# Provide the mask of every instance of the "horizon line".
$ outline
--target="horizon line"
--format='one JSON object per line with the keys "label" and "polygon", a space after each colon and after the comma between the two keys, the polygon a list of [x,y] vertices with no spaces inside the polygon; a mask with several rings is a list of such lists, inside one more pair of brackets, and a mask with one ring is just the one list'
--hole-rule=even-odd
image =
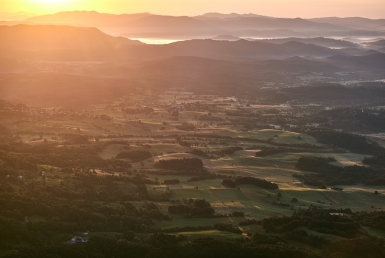
{"label": "horizon line", "polygon": [[362,18],[374,20],[381,20],[385,18],[370,18],[366,16],[324,16],[310,17],[306,18],[299,16],[296,17],[272,16],[262,14],[252,13],[253,12],[247,13],[238,13],[234,12],[228,13],[224,13],[212,11],[206,12],[200,14],[188,15],[178,15],[159,13],[152,13],[144,11],[145,12],[122,13],[102,12],[95,10],[64,10],[56,12],[44,13],[29,13],[28,11],[22,11],[11,12],[1,12],[0,14],[8,14],[13,15],[11,14],[17,15],[15,14],[22,13],[28,14],[32,15],[26,19],[40,16],[53,15],[61,13],[78,12],[89,12],[89,13],[93,12],[101,14],[120,15],[146,14],[153,15],[161,16],[182,17],[189,17],[194,18],[192,17],[202,16],[206,14],[216,14],[229,15],[233,14],[240,15],[253,15],[272,18],[297,19],[305,19],[330,18],[340,18],[344,19],[349,18]]}

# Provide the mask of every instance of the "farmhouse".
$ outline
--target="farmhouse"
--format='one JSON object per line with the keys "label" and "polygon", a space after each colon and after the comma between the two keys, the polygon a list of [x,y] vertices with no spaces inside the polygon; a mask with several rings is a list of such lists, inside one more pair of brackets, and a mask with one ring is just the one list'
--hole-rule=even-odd
{"label": "farmhouse", "polygon": [[74,236],[71,240],[71,242],[72,244],[77,243],[83,243],[88,242],[88,238],[84,237]]}

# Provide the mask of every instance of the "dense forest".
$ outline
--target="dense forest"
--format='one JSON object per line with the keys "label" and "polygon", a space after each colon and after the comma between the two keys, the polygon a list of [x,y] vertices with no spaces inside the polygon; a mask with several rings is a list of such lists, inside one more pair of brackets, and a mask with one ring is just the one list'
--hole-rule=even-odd
{"label": "dense forest", "polygon": [[379,185],[384,185],[385,173],[384,169],[377,169],[364,166],[339,166],[330,164],[328,163],[337,161],[332,157],[327,158],[310,156],[304,156],[299,158],[296,164],[296,168],[303,171],[316,172],[311,174],[294,174],[293,176],[302,180],[306,184],[314,186],[337,185],[352,185],[356,184]]}
{"label": "dense forest", "polygon": [[201,173],[203,170],[203,163],[201,159],[195,158],[182,158],[184,159],[179,159],[161,160],[155,163],[154,166],[155,168],[159,168],[171,170],[182,171],[188,171]]}
{"label": "dense forest", "polygon": [[263,179],[256,178],[250,177],[237,177],[234,179],[228,179],[230,178],[223,179],[222,184],[222,185],[230,188],[234,188],[241,185],[248,184],[267,189],[278,189],[278,185],[274,183],[267,181]]}
{"label": "dense forest", "polygon": [[[362,212],[354,213],[347,209],[341,210],[325,209],[315,206],[305,210],[299,210],[290,217],[273,217],[255,221],[249,221],[248,224],[260,224],[266,233],[256,233],[247,238],[242,237],[230,239],[204,237],[188,240],[184,236],[160,232],[152,233],[144,238],[139,238],[136,232],[141,232],[143,228],[127,230],[119,237],[112,237],[95,235],[90,238],[88,242],[69,245],[58,244],[56,238],[47,238],[46,234],[55,236],[57,232],[71,232],[72,228],[67,228],[61,224],[33,223],[29,222],[25,225],[15,220],[5,219],[0,219],[0,225],[3,229],[0,233],[1,247],[9,247],[18,242],[28,243],[28,246],[22,247],[18,254],[11,254],[3,257],[82,257],[86,256],[97,257],[127,257],[128,252],[133,257],[163,257],[167,256],[182,257],[212,257],[218,255],[225,257],[242,257],[246,256],[261,257],[344,257],[383,257],[385,253],[383,247],[385,243],[383,239],[369,236],[358,228],[360,224],[377,228],[383,228],[383,221],[385,217],[384,212]],[[326,238],[310,234],[308,229],[337,236],[342,236],[346,239],[331,242]],[[321,255],[306,249],[292,246],[288,243],[294,240],[312,246],[317,249],[323,250]],[[217,225],[213,227],[220,230],[232,230],[225,225]],[[187,230],[182,228],[185,231],[194,230],[194,227]],[[341,215],[332,215],[336,213]],[[205,228],[196,228],[196,230]]]}
{"label": "dense forest", "polygon": [[349,133],[341,132],[326,130],[313,130],[308,132],[309,134],[313,136],[321,143],[343,148],[355,153],[363,154],[378,155],[385,152],[385,149],[379,145],[375,142],[368,142],[368,139],[365,137],[360,135]]}

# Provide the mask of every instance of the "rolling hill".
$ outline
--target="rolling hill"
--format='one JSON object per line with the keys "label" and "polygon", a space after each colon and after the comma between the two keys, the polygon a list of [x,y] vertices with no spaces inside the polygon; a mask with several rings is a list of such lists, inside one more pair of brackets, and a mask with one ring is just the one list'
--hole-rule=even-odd
{"label": "rolling hill", "polygon": [[353,43],[349,41],[344,40],[340,40],[322,37],[308,38],[291,37],[289,38],[284,38],[266,39],[258,40],[261,42],[273,43],[278,44],[287,43],[285,42],[294,41],[299,42],[307,44],[313,44],[319,46],[330,48],[360,48],[362,47],[358,44]]}
{"label": "rolling hill", "polygon": [[0,41],[0,45],[1,55],[11,57],[26,58],[72,60],[87,60],[117,58],[116,51],[122,49],[131,47],[142,44],[138,41],[131,40],[121,37],[113,37],[103,33],[99,30],[95,28],[87,28],[67,26],[43,25],[17,25],[13,26],[0,26],[0,36],[3,40]]}

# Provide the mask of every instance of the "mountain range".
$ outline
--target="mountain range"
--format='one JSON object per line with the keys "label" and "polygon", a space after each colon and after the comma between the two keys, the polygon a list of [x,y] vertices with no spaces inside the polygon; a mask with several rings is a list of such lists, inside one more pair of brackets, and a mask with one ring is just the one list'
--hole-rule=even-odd
{"label": "mountain range", "polygon": [[105,32],[111,35],[122,35],[131,38],[177,38],[182,39],[205,38],[211,38],[220,35],[230,35],[238,37],[297,37],[334,36],[338,35],[349,36],[381,36],[385,35],[385,19],[381,19],[375,20],[357,17],[349,18],[316,18],[312,19],[290,18],[280,18],[270,17],[253,14],[238,14],[234,13],[230,14],[208,13],[203,15],[191,17],[185,16],[178,16],[156,15],[148,13],[126,14],[117,15],[94,12],[78,11],[72,11],[33,17],[23,20],[5,24],[37,24],[66,25],[88,27],[96,27]]}
{"label": "mountain range", "polygon": [[[51,25],[17,25],[13,26],[0,26],[0,37],[4,40],[0,42],[1,55],[7,57],[11,55],[27,58],[34,58],[60,61],[71,60],[95,60],[99,61],[112,60],[150,60],[167,58],[175,56],[192,56],[208,58],[242,60],[267,59],[282,59],[297,56],[312,58],[330,57],[336,55],[364,55],[369,51],[350,42],[321,38],[307,39],[298,39],[294,38],[258,41],[251,41],[242,39],[235,41],[204,39],[196,39],[176,42],[163,45],[149,45],[122,37],[114,37],[106,34],[95,28]],[[340,49],[335,49],[323,46],[328,44],[332,44],[345,47]]]}
{"label": "mountain range", "polygon": [[[275,18],[252,15],[239,16],[234,14],[229,15],[209,14],[198,17],[166,17],[148,14],[122,15],[106,15],[93,12],[76,12],[77,18],[69,13],[60,13],[64,17],[68,17],[67,24],[75,23],[79,26],[55,24],[49,22],[55,15],[31,18],[27,25],[16,22],[12,25],[0,26],[0,96],[4,98],[36,105],[82,106],[133,93],[145,94],[163,92],[171,88],[182,88],[186,90],[208,94],[260,94],[256,91],[268,85],[303,85],[315,81],[330,82],[350,80],[383,79],[383,69],[385,65],[384,40],[380,39],[357,43],[346,40],[326,38],[318,35],[314,37],[291,37],[259,40],[251,39],[243,39],[228,33],[215,34],[215,39],[192,39],[161,45],[150,45],[125,37],[107,34],[101,27],[129,29],[133,31],[141,26],[147,28],[149,33],[156,31],[162,35],[166,33],[185,33],[191,36],[199,26],[207,34],[218,32],[219,20],[238,20],[272,19],[277,24],[284,21]],[[318,24],[317,22],[299,19],[293,19],[290,24]],[[347,31],[337,31],[345,25],[334,26],[333,34],[340,35]],[[322,28],[329,28],[331,24],[319,23]],[[38,24],[44,17],[46,24]],[[83,14],[87,14],[87,19],[82,20]],[[284,28],[275,31],[288,31]],[[229,32],[221,28],[220,32]],[[382,33],[379,29],[374,33]],[[69,97],[74,101],[68,102]],[[270,33],[274,30],[265,30]]]}

